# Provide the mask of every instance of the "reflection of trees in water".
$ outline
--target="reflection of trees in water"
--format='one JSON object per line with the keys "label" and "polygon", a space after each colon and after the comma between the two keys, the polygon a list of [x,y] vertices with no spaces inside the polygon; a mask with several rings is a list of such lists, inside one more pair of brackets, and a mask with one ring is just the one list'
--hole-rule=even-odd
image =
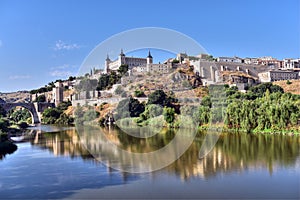
{"label": "reflection of trees in water", "polygon": [[11,154],[15,152],[17,149],[17,145],[16,145],[11,142],[7,140],[5,141],[0,141],[0,160],[2,160],[7,154]]}
{"label": "reflection of trees in water", "polygon": [[[300,137],[293,136],[273,135],[258,135],[236,134],[223,134],[211,152],[207,156],[200,160],[198,158],[199,151],[205,136],[204,134],[198,134],[191,146],[188,149],[178,160],[164,169],[171,173],[175,173],[183,179],[187,179],[194,176],[198,176],[208,178],[223,173],[235,171],[241,171],[248,168],[255,167],[268,167],[270,174],[278,164],[285,166],[291,166],[295,165],[300,149]],[[137,138],[129,135],[116,128],[111,127],[109,128],[98,128],[96,134],[84,133],[79,137],[75,130],[70,130],[54,133],[41,134],[39,139],[37,145],[51,150],[56,155],[63,155],[72,157],[79,156],[83,158],[93,158],[87,150],[85,144],[94,145],[95,151],[100,151],[105,154],[107,146],[112,145],[98,140],[104,137],[113,144],[127,151],[134,152],[151,152],[160,149],[171,142],[177,131],[164,129],[158,134],[149,138]],[[121,167],[127,162],[121,159],[117,161]],[[118,155],[107,155],[107,157],[111,156],[115,156],[114,158],[119,159]],[[98,138],[99,134],[103,136]],[[156,162],[152,160],[148,162]]]}
{"label": "reflection of trees in water", "polygon": [[228,134],[220,139],[218,143],[223,152],[225,152],[238,162],[241,162],[248,166],[263,165],[268,167],[271,174],[275,163],[285,166],[295,165],[296,160],[299,155],[300,145],[300,137],[295,136],[275,135],[265,135],[257,134],[259,135],[235,134]]}
{"label": "reflection of trees in water", "polygon": [[284,166],[294,166],[296,163],[299,156],[300,144],[300,137],[295,137],[280,135],[260,135],[238,134],[223,134],[212,151],[207,156],[200,160],[198,158],[198,154],[204,135],[201,134],[197,136],[195,141],[183,156],[167,168],[168,171],[173,172],[180,175],[183,180],[193,176],[200,176],[206,178],[217,175],[217,174],[244,170],[248,168],[265,167],[269,169],[271,175],[274,169],[278,164]]}

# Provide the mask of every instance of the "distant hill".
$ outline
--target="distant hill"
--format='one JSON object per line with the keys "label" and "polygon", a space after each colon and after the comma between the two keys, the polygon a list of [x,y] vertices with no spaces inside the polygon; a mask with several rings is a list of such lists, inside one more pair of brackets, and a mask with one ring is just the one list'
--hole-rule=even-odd
{"label": "distant hill", "polygon": [[[5,93],[0,93],[0,99],[3,101],[12,103],[16,102],[14,103],[21,102],[29,102],[30,100],[30,93],[27,91],[17,91],[19,92]],[[0,100],[0,102],[2,101]]]}

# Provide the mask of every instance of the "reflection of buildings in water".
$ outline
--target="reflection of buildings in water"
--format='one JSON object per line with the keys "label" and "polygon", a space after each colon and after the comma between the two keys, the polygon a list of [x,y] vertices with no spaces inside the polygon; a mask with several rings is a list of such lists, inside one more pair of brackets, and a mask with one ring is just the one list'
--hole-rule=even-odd
{"label": "reflection of buildings in water", "polygon": [[81,143],[77,133],[76,133],[75,129],[70,129],[72,130],[68,130],[56,133],[49,133],[43,134],[39,131],[36,132],[33,142],[34,145],[37,145],[41,147],[46,148],[53,152],[54,156],[60,156],[60,155],[64,156],[77,157],[79,156],[84,158],[92,156],[89,153]]}
{"label": "reflection of buildings in water", "polygon": [[207,178],[210,176],[215,176],[219,173],[224,173],[232,171],[242,171],[245,167],[242,160],[241,161],[237,161],[231,158],[230,156],[223,153],[221,148],[216,147],[212,149],[212,150],[209,154],[202,159],[200,160],[198,159],[196,164],[193,169],[193,176],[198,176],[202,177]]}
{"label": "reflection of buildings in water", "polygon": [[[198,136],[197,140],[193,142],[189,149],[177,160],[174,163],[163,169],[173,174],[177,174],[184,180],[194,177],[208,178],[233,171],[242,171],[246,169],[257,168],[269,169],[270,175],[276,168],[276,163],[281,162],[284,164],[295,164],[296,160],[299,155],[299,146],[300,142],[296,140],[292,140],[293,144],[286,138],[275,138],[272,136],[273,145],[268,145],[268,143],[264,143],[265,138],[261,136],[254,138],[246,135],[243,139],[246,144],[240,145],[241,137],[228,137],[221,139],[207,156],[199,161],[198,153],[201,146],[202,136]],[[127,165],[134,165],[142,168],[156,162],[161,162],[157,158],[136,163],[131,159],[122,155],[119,151],[112,151],[111,145],[116,145],[127,151],[136,152],[142,151],[147,152],[155,151],[160,141],[151,139],[132,140],[132,136],[129,136],[117,129],[100,129],[82,132],[78,135],[75,129],[56,133],[36,134],[32,141],[41,147],[50,149],[54,155],[61,155],[73,157],[79,156],[85,158],[93,158],[89,151],[98,159],[105,162],[110,172],[109,166],[116,166],[120,169]],[[159,138],[163,141],[164,146],[173,139],[165,134],[159,134]],[[283,147],[279,149],[273,149],[272,146],[279,146],[280,144]]]}

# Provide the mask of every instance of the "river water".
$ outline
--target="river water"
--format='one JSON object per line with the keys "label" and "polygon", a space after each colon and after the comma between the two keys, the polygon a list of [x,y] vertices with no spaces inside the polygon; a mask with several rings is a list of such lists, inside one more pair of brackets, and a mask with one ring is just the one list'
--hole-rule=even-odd
{"label": "river water", "polygon": [[[210,153],[202,159],[198,159],[198,152],[205,137],[205,133],[199,133],[187,150],[180,158],[162,169],[147,173],[129,173],[124,171],[130,164],[116,152],[109,153],[106,149],[110,146],[116,145],[124,150],[138,153],[151,152],[169,144],[176,135],[175,131],[167,130],[150,138],[137,139],[115,128],[101,128],[96,136],[88,132],[80,135],[75,128],[67,128],[44,126],[28,131],[27,141],[17,144],[18,148],[14,153],[3,156],[0,162],[0,199],[30,199],[34,198],[61,199],[80,199],[95,198],[100,199],[121,198],[131,199],[135,198],[142,199],[152,198],[167,199],[190,198],[197,199],[220,198],[238,199],[242,198],[279,199],[300,199],[300,136],[231,134],[227,133],[222,134],[217,143]],[[111,143],[105,147],[99,135],[105,136]],[[142,166],[146,163],[152,163],[156,160],[146,160],[134,165]],[[101,159],[95,153],[95,148],[101,152]],[[118,170],[111,167],[118,166]]]}

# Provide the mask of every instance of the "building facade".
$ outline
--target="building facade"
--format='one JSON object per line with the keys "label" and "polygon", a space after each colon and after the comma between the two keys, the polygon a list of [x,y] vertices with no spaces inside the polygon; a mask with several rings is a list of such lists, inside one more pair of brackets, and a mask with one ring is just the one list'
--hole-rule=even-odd
{"label": "building facade", "polygon": [[115,71],[118,70],[121,65],[128,65],[128,69],[130,70],[136,67],[153,63],[153,58],[151,55],[150,50],[147,57],[145,58],[127,57],[126,56],[123,52],[123,50],[122,49],[119,55],[117,60],[111,61],[108,55],[105,61],[105,73],[107,73],[111,71]]}
{"label": "building facade", "polygon": [[237,63],[241,63],[244,61],[240,58],[235,56],[236,57],[219,57],[217,58],[217,62],[226,62]]}
{"label": "building facade", "polygon": [[288,70],[271,70],[269,73],[270,80],[271,82],[275,81],[286,80],[299,79],[299,73],[298,71]]}
{"label": "building facade", "polygon": [[287,69],[300,69],[300,59],[285,59],[283,60],[283,64],[282,68]]}

